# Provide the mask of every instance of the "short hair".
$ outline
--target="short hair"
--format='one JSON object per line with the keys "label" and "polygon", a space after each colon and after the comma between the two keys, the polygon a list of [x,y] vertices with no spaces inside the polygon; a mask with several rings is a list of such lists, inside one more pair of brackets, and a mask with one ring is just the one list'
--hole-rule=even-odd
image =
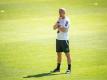
{"label": "short hair", "polygon": [[59,11],[61,11],[65,13],[66,13],[66,9],[64,8],[59,8]]}

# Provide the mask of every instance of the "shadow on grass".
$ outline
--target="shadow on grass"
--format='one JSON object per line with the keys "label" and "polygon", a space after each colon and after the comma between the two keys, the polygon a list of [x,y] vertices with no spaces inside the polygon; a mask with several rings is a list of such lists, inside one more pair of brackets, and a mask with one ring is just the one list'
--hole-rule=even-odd
{"label": "shadow on grass", "polygon": [[37,78],[47,76],[59,75],[64,74],[66,73],[59,73],[55,74],[51,73],[41,73],[41,74],[29,75],[25,77],[22,78]]}

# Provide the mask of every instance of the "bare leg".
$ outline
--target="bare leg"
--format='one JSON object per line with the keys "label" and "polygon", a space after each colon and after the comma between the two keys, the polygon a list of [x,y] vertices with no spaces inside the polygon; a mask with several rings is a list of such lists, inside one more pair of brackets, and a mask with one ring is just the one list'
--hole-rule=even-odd
{"label": "bare leg", "polygon": [[67,59],[67,63],[70,64],[71,64],[71,56],[69,52],[67,53],[65,53]]}
{"label": "bare leg", "polygon": [[62,53],[61,52],[57,52],[57,67],[51,72],[60,72],[60,68],[62,57]]}
{"label": "bare leg", "polygon": [[65,53],[67,60],[68,65],[68,69],[67,69],[66,73],[71,73],[71,57],[69,52],[67,53]]}
{"label": "bare leg", "polygon": [[61,52],[57,52],[57,63],[61,64],[62,57],[62,53]]}

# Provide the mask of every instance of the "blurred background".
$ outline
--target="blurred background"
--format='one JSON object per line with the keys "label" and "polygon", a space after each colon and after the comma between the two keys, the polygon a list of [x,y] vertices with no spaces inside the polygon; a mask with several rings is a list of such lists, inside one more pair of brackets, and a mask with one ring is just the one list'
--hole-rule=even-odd
{"label": "blurred background", "polygon": [[[106,80],[107,78],[107,46],[107,1],[105,0],[51,0],[0,0],[0,80],[24,80],[27,78],[22,78],[31,75],[31,77],[26,79],[31,80],[63,80]],[[53,31],[52,27],[58,18],[58,9],[63,7],[66,8],[68,13],[67,14],[71,21],[70,32],[70,46],[72,57],[72,73],[69,77],[65,74],[60,74],[60,73],[53,75],[45,75],[43,74],[47,73],[54,68],[55,68],[56,62],[55,43],[56,35],[56,31]],[[66,59],[63,55],[62,69],[61,73],[65,72],[66,70]],[[42,74],[42,76],[40,75],[38,74]]]}

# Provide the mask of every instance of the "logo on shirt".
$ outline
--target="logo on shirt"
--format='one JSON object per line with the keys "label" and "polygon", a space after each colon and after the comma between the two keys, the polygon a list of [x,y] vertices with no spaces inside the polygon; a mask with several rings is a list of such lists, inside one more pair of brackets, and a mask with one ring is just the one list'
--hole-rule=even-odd
{"label": "logo on shirt", "polygon": [[68,26],[68,21],[66,21],[65,26]]}

